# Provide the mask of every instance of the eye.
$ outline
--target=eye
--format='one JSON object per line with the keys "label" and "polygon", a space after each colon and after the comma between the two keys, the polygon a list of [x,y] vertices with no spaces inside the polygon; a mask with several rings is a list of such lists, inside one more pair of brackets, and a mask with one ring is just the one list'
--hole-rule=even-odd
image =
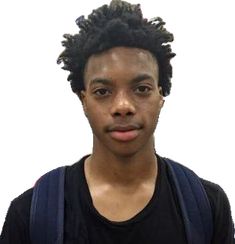
{"label": "eye", "polygon": [[95,95],[100,97],[109,95],[111,93],[108,89],[104,88],[100,88],[98,89],[97,89],[93,92]]}
{"label": "eye", "polygon": [[151,88],[149,86],[143,85],[138,86],[135,90],[135,92],[136,92],[140,94],[148,94],[150,92]]}

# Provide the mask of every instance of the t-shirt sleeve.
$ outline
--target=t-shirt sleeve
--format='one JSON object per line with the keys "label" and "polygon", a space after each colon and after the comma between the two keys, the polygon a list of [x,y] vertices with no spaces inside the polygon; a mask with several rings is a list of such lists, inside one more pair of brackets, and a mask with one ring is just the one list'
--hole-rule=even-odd
{"label": "t-shirt sleeve", "polygon": [[212,208],[214,224],[214,228],[213,239],[212,244],[234,244],[234,227],[232,219],[231,210],[228,198],[226,194],[222,188],[218,185],[215,184],[208,181],[203,180],[203,184],[206,190]]}
{"label": "t-shirt sleeve", "polygon": [[11,202],[10,206],[7,213],[3,227],[0,239],[0,244],[30,244],[29,231],[29,225],[30,207],[32,194],[32,190],[29,190]]}

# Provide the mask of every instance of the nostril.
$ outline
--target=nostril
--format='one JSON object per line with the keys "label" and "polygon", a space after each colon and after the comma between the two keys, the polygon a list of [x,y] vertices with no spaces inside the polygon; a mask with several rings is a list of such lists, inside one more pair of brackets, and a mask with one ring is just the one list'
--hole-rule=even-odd
{"label": "nostril", "polygon": [[110,111],[112,115],[112,116],[119,117],[131,116],[135,114],[135,106],[131,102],[126,99],[121,99],[123,100],[120,100],[113,102],[111,106]]}
{"label": "nostril", "polygon": [[116,112],[112,115],[116,117],[121,116],[130,116],[134,114],[130,111],[122,113],[120,112]]}
{"label": "nostril", "polygon": [[115,112],[113,115],[116,117],[122,115],[118,112]]}

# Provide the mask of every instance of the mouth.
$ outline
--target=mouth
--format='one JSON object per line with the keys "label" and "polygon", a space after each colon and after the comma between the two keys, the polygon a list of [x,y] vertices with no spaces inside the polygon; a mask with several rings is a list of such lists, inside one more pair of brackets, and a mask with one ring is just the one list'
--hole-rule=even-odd
{"label": "mouth", "polygon": [[116,140],[117,141],[126,142],[134,140],[139,135],[141,128],[141,126],[134,124],[130,125],[115,125],[111,127],[110,127],[108,131],[112,139]]}

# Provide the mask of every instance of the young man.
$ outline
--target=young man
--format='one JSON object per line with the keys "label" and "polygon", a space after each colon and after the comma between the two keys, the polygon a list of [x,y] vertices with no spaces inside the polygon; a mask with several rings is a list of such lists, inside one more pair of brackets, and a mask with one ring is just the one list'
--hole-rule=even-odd
{"label": "young man", "polygon": [[[157,124],[159,115],[164,103],[164,97],[170,94],[172,70],[170,59],[174,56],[168,43],[173,41],[173,35],[164,28],[164,23],[159,17],[149,21],[142,17],[140,6],[113,0],[109,6],[105,5],[94,11],[85,20],[83,16],[77,19],[77,24],[80,28],[79,34],[73,35],[65,35],[66,39],[63,43],[65,49],[57,61],[64,64],[64,69],[70,71],[68,79],[71,83],[72,89],[79,97],[93,133],[93,148],[91,154],[84,157],[74,165],[66,167],[65,173],[64,243],[100,243],[104,244],[119,243],[157,243],[182,244],[187,243],[186,233],[179,201],[172,183],[169,178],[169,170],[164,159],[155,153],[153,134]],[[233,228],[229,202],[223,190],[217,185],[204,180],[200,179],[209,200],[212,212],[213,222],[213,235],[210,243],[217,244],[231,244],[233,240]],[[30,210],[33,189],[30,189],[14,200],[9,209],[1,236],[1,243],[13,244],[26,244],[31,243],[29,234]]]}

